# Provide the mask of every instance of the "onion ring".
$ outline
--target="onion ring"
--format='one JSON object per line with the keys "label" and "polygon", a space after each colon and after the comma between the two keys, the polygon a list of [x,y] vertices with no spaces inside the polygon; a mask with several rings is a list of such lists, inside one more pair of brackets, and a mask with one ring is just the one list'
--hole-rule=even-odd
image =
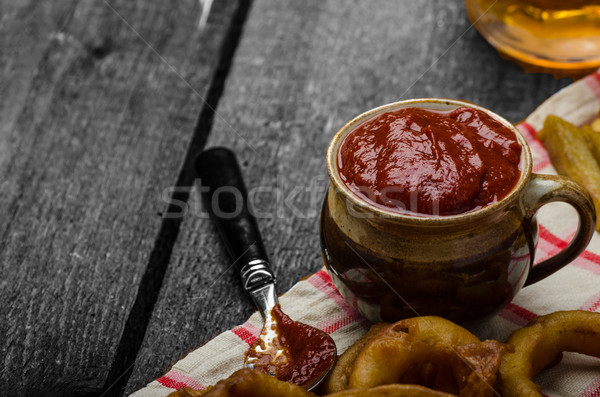
{"label": "onion ring", "polygon": [[564,351],[576,352],[594,356],[600,356],[600,313],[577,310],[571,311],[561,311],[538,317],[530,322],[526,327],[517,330],[511,334],[507,342],[515,347],[514,353],[505,355],[502,359],[500,369],[501,386],[503,395],[507,397],[520,396],[542,396],[540,387],[531,380],[543,369],[553,362],[558,355]]}
{"label": "onion ring", "polygon": [[402,332],[390,334],[384,331],[367,343],[357,358],[350,374],[348,382],[349,389],[366,389],[382,385],[397,383],[402,375],[412,366],[418,366],[443,358],[439,355],[436,355],[434,350],[427,345],[417,340],[408,334]]}
{"label": "onion ring", "polygon": [[[496,341],[480,342],[478,338],[465,329],[447,320],[432,316],[427,316],[399,321],[369,340],[356,359],[348,380],[348,386],[352,389],[366,389],[399,382],[410,368],[420,368],[427,365],[433,365],[439,373],[433,388],[443,388],[446,392],[455,384],[461,396],[494,396],[494,387],[501,357],[508,350],[508,346]],[[448,379],[448,370],[454,378],[454,382]]]}
{"label": "onion ring", "polygon": [[[357,358],[348,383],[350,388],[367,388],[385,384],[395,383],[409,367],[426,363],[434,360],[440,362],[444,361],[443,355],[453,355],[455,346],[473,343],[480,343],[479,339],[470,332],[448,320],[433,316],[426,316],[401,320],[380,333],[376,339],[370,341]],[[393,355],[388,352],[394,351]]]}

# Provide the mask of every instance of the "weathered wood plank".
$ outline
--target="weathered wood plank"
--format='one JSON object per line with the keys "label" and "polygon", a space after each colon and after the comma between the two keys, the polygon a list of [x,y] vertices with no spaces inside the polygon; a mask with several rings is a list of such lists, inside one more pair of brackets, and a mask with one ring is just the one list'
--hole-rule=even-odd
{"label": "weathered wood plank", "polygon": [[236,0],[218,2],[205,29],[198,29],[201,8],[197,0],[184,0],[176,2],[109,0],[32,0],[3,2],[0,29],[0,182],[0,301],[0,390],[13,395],[78,395],[100,391],[107,380],[126,323],[163,222],[159,214],[167,207],[159,199],[162,189],[176,182],[214,71],[225,34],[237,4]]}
{"label": "weathered wood plank", "polygon": [[[300,2],[292,0],[255,0],[234,63],[208,144],[231,146],[239,155],[249,187],[281,188],[284,197],[298,193],[285,202],[268,192],[259,194],[258,207],[270,216],[260,217],[259,223],[279,281],[279,291],[283,292],[302,276],[319,269],[322,264],[318,236],[318,214],[326,182],[325,151],[335,131],[351,118],[365,110],[388,102],[415,97],[442,97],[463,98],[490,108],[514,121],[522,119],[544,99],[569,81],[555,81],[551,76],[527,74],[514,64],[501,60],[495,52],[469,25],[462,0],[392,1],[367,2],[340,0],[317,0]],[[128,389],[132,391],[165,372],[169,365],[216,334],[244,321],[253,309],[239,286],[238,277],[208,220],[191,211],[185,218],[147,335]],[[190,205],[197,206],[198,198],[192,195]]]}

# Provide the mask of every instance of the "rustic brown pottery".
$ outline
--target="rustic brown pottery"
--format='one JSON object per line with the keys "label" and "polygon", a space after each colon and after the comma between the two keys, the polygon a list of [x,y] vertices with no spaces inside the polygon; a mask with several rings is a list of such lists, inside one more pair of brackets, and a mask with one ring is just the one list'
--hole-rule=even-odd
{"label": "rustic brown pottery", "polygon": [[[331,185],[321,213],[321,241],[324,260],[336,286],[346,300],[356,307],[371,321],[391,321],[419,315],[439,315],[462,323],[483,320],[497,313],[508,304],[523,286],[539,281],[569,263],[583,251],[594,233],[595,217],[594,205],[588,193],[576,183],[560,176],[533,174],[531,152],[525,140],[516,128],[503,118],[488,110],[462,101],[439,99],[415,99],[388,104],[363,113],[342,127],[333,138],[326,155]],[[513,190],[502,200],[471,212],[448,216],[428,216],[400,213],[374,206],[354,194],[340,179],[336,158],[340,145],[346,135],[363,122],[382,113],[405,107],[418,107],[440,110],[470,107],[483,111],[513,130],[522,146],[521,176]],[[538,234],[535,212],[543,205],[553,201],[565,201],[577,210],[580,220],[578,231],[569,246],[553,257],[532,267]]]}

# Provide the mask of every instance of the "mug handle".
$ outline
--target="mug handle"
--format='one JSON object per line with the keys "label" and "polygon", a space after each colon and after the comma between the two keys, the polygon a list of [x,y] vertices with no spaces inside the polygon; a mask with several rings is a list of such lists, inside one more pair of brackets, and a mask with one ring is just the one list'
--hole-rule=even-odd
{"label": "mug handle", "polygon": [[552,257],[541,262],[532,267],[524,286],[530,285],[552,274],[572,261],[585,250],[595,231],[596,215],[594,204],[588,192],[578,184],[565,177],[556,175],[532,174],[524,190],[521,201],[525,214],[525,219],[529,219],[531,224],[535,214],[540,207],[551,202],[561,201],[568,203],[574,207],[579,217],[579,223],[577,231],[574,237],[567,247]]}

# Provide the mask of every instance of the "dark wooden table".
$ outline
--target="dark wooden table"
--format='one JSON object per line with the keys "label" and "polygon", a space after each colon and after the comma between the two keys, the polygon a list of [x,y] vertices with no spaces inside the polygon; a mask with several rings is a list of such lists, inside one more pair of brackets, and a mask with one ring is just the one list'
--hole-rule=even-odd
{"label": "dark wooden table", "polygon": [[321,268],[317,213],[326,184],[325,150],[335,131],[356,114],[381,104],[414,97],[445,97],[466,99],[496,111],[515,123],[524,117],[544,99],[571,81],[546,75],[525,73],[517,66],[501,59],[468,23],[462,0],[381,0],[374,2],[351,0],[224,0],[212,1],[48,0],[5,0],[0,8],[0,270],[0,395],[21,396],[121,395],[131,393],[165,372],[171,364],[218,333],[244,321],[253,311],[214,229],[199,208],[190,162],[204,147],[229,146],[239,155],[248,185],[266,187],[257,202],[264,216],[258,220],[283,293],[303,276]]}

